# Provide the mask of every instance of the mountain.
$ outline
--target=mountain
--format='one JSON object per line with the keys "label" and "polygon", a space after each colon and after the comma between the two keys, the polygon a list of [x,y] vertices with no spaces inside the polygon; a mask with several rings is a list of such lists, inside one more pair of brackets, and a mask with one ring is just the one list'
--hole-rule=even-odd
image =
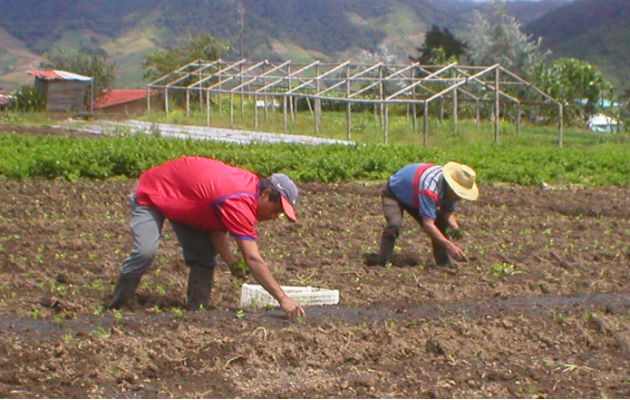
{"label": "mountain", "polygon": [[[25,72],[41,63],[47,51],[81,49],[108,54],[109,60],[116,63],[119,75],[116,84],[120,87],[141,87],[144,83],[141,65],[146,55],[157,48],[175,46],[200,33],[209,33],[230,42],[232,51],[226,58],[235,59],[241,54],[250,59],[291,60],[297,62],[306,62],[316,59],[335,61],[350,59],[360,61],[364,50],[373,52],[383,43],[403,63],[423,44],[425,34],[433,24],[445,27],[465,40],[464,32],[475,10],[485,11],[489,6],[488,2],[456,0],[218,0],[87,0],[0,0],[0,86],[8,90],[33,81]],[[509,2],[508,9],[524,24],[569,6],[570,0],[520,1]],[[240,49],[241,35],[241,8],[242,12],[242,49]]]}
{"label": "mountain", "polygon": [[630,73],[630,0],[577,0],[556,9],[525,26],[524,31],[535,36],[543,38],[543,46],[552,50],[551,58],[570,57],[585,60],[599,67],[616,88],[629,88]]}

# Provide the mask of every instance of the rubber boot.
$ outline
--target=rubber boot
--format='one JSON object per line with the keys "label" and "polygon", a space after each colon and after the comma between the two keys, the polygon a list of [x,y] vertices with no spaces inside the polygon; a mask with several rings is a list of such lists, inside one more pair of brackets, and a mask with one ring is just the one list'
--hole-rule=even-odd
{"label": "rubber boot", "polygon": [[392,256],[397,236],[396,232],[386,228],[382,235],[378,257],[377,263],[381,266],[385,266],[388,263]]}
{"label": "rubber boot", "polygon": [[440,267],[444,267],[457,268],[457,264],[453,260],[450,254],[446,248],[432,241],[433,249],[433,253],[436,264]]}
{"label": "rubber boot", "polygon": [[117,282],[112,300],[107,307],[109,309],[116,309],[126,304],[133,295],[138,285],[141,278],[141,275],[120,274],[119,278]]}
{"label": "rubber boot", "polygon": [[214,268],[201,267],[197,266],[191,266],[190,268],[187,293],[187,302],[189,309],[197,311],[202,307],[208,309],[209,302],[213,281],[213,276]]}

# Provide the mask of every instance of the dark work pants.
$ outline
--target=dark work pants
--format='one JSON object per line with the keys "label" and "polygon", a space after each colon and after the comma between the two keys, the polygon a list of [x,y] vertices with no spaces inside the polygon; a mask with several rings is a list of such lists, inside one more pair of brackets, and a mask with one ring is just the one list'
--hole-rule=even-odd
{"label": "dark work pants", "polygon": [[[133,249],[130,255],[123,263],[122,274],[143,275],[150,267],[159,247],[163,224],[165,218],[161,212],[150,207],[139,205],[133,193],[130,197],[130,206],[132,211],[130,224],[133,240]],[[186,265],[214,270],[216,253],[209,232],[176,222],[170,221],[182,248]]]}
{"label": "dark work pants", "polygon": [[[187,294],[189,307],[197,309],[201,306],[207,307],[213,282],[216,253],[211,238],[210,232],[177,222],[170,221],[183,250],[183,254],[186,265],[190,268]],[[133,249],[128,258],[124,260],[121,272],[121,277],[128,276],[139,278],[148,271],[159,248],[163,225],[165,218],[161,212],[155,209],[138,204],[134,194],[130,195],[130,206],[132,211],[130,224],[133,240]]]}
{"label": "dark work pants", "polygon": [[[387,185],[382,193],[382,206],[386,221],[381,239],[378,264],[385,265],[391,258],[395,243],[400,233],[403,215],[405,211],[409,214],[422,226],[423,222],[418,209],[409,207],[399,201]],[[433,253],[436,264],[441,266],[452,264],[451,258],[446,248],[433,240],[432,241]],[[448,238],[446,231],[448,225],[444,215],[438,211],[436,221],[436,225],[442,234]]]}

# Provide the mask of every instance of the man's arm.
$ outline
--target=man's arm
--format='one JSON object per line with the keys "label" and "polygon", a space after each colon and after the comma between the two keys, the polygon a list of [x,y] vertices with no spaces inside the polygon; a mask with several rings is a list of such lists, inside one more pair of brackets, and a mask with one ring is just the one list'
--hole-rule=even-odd
{"label": "man's arm", "polygon": [[452,229],[453,230],[457,230],[460,228],[458,223],[455,217],[455,213],[451,212],[450,212],[443,214],[445,215],[445,219],[447,223],[448,228]]}
{"label": "man's arm", "polygon": [[210,233],[213,244],[215,248],[225,263],[229,265],[233,263],[237,262],[237,257],[233,253],[230,246],[228,233],[225,231],[211,231]]}
{"label": "man's arm", "polygon": [[[440,244],[447,249],[456,260],[461,261],[466,261],[466,256],[462,249],[460,248],[454,243],[444,236],[435,223],[435,220],[431,218],[422,216],[422,220],[423,224],[422,225],[423,229],[432,240]],[[449,223],[450,226],[450,220]]]}
{"label": "man's arm", "polygon": [[222,231],[213,231],[210,233],[213,245],[221,257],[227,265],[232,275],[237,278],[241,279],[245,279],[248,273],[247,268],[241,259],[240,263],[238,259],[233,253],[229,241],[229,233]]}
{"label": "man's arm", "polygon": [[238,246],[243,255],[245,261],[248,266],[253,277],[260,284],[280,303],[280,307],[284,310],[291,319],[299,316],[304,316],[305,312],[301,305],[289,298],[276,281],[259,251],[256,241],[246,240],[239,238],[235,238]]}

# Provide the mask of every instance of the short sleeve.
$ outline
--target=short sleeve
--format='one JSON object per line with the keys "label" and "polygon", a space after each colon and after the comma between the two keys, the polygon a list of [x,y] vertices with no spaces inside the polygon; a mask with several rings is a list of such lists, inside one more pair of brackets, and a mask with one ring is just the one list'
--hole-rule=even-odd
{"label": "short sleeve", "polygon": [[258,236],[255,230],[255,225],[257,221],[256,214],[257,206],[256,199],[252,196],[235,196],[223,200],[218,206],[218,211],[221,217],[223,224],[230,233],[233,236],[248,240],[256,240]]}
{"label": "short sleeve", "polygon": [[434,192],[425,190],[419,192],[419,213],[421,217],[427,217],[435,220],[437,217],[437,208],[438,206],[437,201],[437,197]]}

